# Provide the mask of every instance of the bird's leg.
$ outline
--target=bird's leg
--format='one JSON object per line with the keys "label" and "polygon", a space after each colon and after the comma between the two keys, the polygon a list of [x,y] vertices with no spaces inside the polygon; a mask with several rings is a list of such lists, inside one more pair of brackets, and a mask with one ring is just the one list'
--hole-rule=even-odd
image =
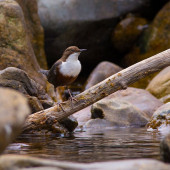
{"label": "bird's leg", "polygon": [[63,109],[62,103],[65,103],[63,102],[57,102],[57,106],[58,106],[63,110],[61,111],[65,112],[64,107]]}
{"label": "bird's leg", "polygon": [[[63,102],[57,102],[57,107],[60,107],[63,112],[65,112],[64,107],[63,109],[62,103],[65,103]],[[57,91],[55,86],[54,88],[55,94],[56,96]]]}
{"label": "bird's leg", "polygon": [[70,96],[70,98],[69,98],[71,102],[72,107],[73,109],[73,101],[79,102],[72,96],[72,95],[69,88],[67,87],[66,87]]}

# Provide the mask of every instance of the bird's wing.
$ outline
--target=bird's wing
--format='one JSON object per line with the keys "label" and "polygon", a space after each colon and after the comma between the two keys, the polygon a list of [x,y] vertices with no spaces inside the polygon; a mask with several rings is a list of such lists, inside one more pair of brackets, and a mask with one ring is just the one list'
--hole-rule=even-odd
{"label": "bird's wing", "polygon": [[56,79],[58,76],[58,68],[62,63],[63,62],[58,60],[54,65],[53,63],[53,65],[49,71],[47,78],[49,82],[55,86],[56,88],[57,84]]}
{"label": "bird's wing", "polygon": [[63,62],[59,60],[55,63],[54,63],[49,72],[49,74],[53,74],[51,75],[55,74],[53,75],[57,76],[58,69],[57,69],[62,63]]}

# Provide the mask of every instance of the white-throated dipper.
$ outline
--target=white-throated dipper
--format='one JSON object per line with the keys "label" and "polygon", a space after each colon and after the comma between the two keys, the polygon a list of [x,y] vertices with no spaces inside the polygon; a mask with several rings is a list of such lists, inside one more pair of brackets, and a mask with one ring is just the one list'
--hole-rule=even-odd
{"label": "white-throated dipper", "polygon": [[[73,82],[75,81],[75,80],[78,76],[81,70],[81,64],[78,58],[81,52],[85,51],[87,49],[79,49],[78,47],[74,46],[69,46],[64,52],[61,58],[54,63],[50,70],[41,70],[40,72],[44,74],[46,76],[49,83],[53,84],[55,89],[59,86],[65,86],[69,85]],[[71,94],[69,88],[68,90],[71,98],[71,102],[74,100]],[[63,110],[62,106],[60,105],[62,109]]]}

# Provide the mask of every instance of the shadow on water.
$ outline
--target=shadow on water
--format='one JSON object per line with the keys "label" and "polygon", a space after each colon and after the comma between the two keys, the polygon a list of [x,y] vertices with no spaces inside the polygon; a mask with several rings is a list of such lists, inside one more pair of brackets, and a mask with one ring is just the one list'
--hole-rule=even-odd
{"label": "shadow on water", "polygon": [[88,130],[84,132],[77,131],[70,135],[63,137],[53,136],[38,136],[27,134],[21,136],[12,144],[6,149],[5,153],[11,153],[27,155],[57,160],[64,160],[78,162],[92,162],[103,161],[128,159],[133,158],[149,158],[160,159],[159,152],[159,147],[161,136],[161,134],[157,132],[147,132],[145,128],[117,128],[101,131],[94,131]]}

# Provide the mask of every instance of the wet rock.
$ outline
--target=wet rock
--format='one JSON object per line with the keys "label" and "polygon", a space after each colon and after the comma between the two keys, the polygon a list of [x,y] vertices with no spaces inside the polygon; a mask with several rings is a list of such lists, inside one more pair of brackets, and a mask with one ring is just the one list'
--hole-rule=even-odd
{"label": "wet rock", "polygon": [[170,93],[170,66],[166,68],[161,71],[158,75],[154,77],[147,87],[146,90],[147,90],[151,93],[158,98],[163,98],[164,96],[168,96]]}
{"label": "wet rock", "polygon": [[161,142],[160,147],[160,151],[162,158],[165,162],[170,162],[170,134],[166,136]]}
{"label": "wet rock", "polygon": [[39,63],[41,68],[47,69],[47,63],[45,54],[44,49],[44,33],[43,28],[41,25],[40,20],[38,15],[38,11],[37,2],[36,0],[14,0],[18,2],[21,7],[23,11],[26,24],[27,29],[26,30],[29,36],[32,46],[34,50],[35,55]]}
{"label": "wet rock", "polygon": [[162,102],[147,91],[143,89],[134,88],[130,87],[129,87],[125,90],[120,90],[112,94],[107,97],[108,98],[112,99],[113,98],[118,99],[116,100],[122,99],[130,103],[140,110],[141,111],[145,113],[150,117],[150,119],[156,109],[160,107],[160,106],[164,104]]}
{"label": "wet rock", "polygon": [[148,123],[149,117],[143,112],[138,109],[134,106],[128,102],[123,100],[115,99],[111,98],[113,99],[103,99],[98,102],[92,105],[91,112],[92,113],[91,117],[94,119],[98,118],[107,120],[108,121],[112,122],[113,126],[119,126],[123,127],[130,126],[134,126],[139,127],[144,126]]}
{"label": "wet rock", "polygon": [[97,170],[104,170],[102,169],[112,170],[114,166],[114,170],[134,170],[138,169],[157,170],[169,170],[170,166],[169,164],[166,164],[157,160],[151,159],[135,159],[127,160],[109,161],[105,162],[89,163],[77,163],[62,161],[58,161],[45,159],[32,157],[24,155],[21,156],[17,155],[4,155],[0,157],[0,168],[3,169],[26,168],[33,169],[46,169],[53,170],[54,168],[65,169],[72,169]]}
{"label": "wet rock", "polygon": [[13,67],[9,67],[5,69],[0,71],[0,86],[5,87],[9,87],[18,91],[24,94],[28,94],[32,96],[38,96],[38,89],[36,84],[34,80],[30,79],[26,72],[20,69]]}
{"label": "wet rock", "polygon": [[152,23],[144,32],[144,33],[139,41],[134,47],[132,51],[124,58],[123,62],[128,66],[147,58],[165,50],[169,48],[170,48],[170,31],[169,33],[170,22],[169,18],[170,14],[170,2],[168,2],[159,12],[154,19]]}
{"label": "wet rock", "polygon": [[86,84],[85,89],[87,89],[100,82],[112,75],[122,70],[122,68],[115,64],[107,61],[102,61],[104,62],[99,63],[96,67],[92,72],[88,78]]}
{"label": "wet rock", "polygon": [[45,88],[46,84],[46,81],[42,74],[38,72],[40,68],[35,56],[33,49],[31,45],[29,37],[27,33],[27,28],[25,22],[23,13],[21,8],[18,3],[12,0],[1,0],[0,3],[0,34],[1,32],[0,41],[0,68],[1,70],[6,68],[7,67],[16,67],[21,69],[27,72],[29,76],[39,84]]}
{"label": "wet rock", "polygon": [[60,122],[69,132],[73,132],[76,127],[78,126],[78,122],[77,121],[73,116],[68,116],[70,117],[66,118]]}
{"label": "wet rock", "polygon": [[148,124],[147,123],[148,128],[157,129],[159,129],[165,126],[170,126],[170,102],[167,103],[158,108],[154,113],[151,120],[150,120]]}
{"label": "wet rock", "polygon": [[61,55],[63,51],[70,45],[75,45],[81,48],[87,48],[88,50],[86,54],[82,54],[81,60],[83,65],[87,66],[82,69],[82,71],[87,74],[90,70],[96,66],[96,64],[104,60],[113,59],[114,61],[114,53],[110,39],[114,27],[118,21],[120,16],[122,16],[126,14],[137,10],[144,13],[150,8],[150,4],[151,0],[143,0],[139,1],[131,0],[107,0],[107,2],[100,0],[88,0],[84,1],[76,0],[64,0],[54,1],[38,0],[39,15],[42,24],[45,30],[46,38],[46,50],[48,57],[49,62],[51,66]]}
{"label": "wet rock", "polygon": [[143,31],[143,30],[148,27],[146,19],[139,17],[137,17],[131,14],[129,14],[119,23],[118,24],[115,28],[112,35],[112,41],[114,46],[119,52],[123,53],[131,49],[134,44],[139,37]]}
{"label": "wet rock", "polygon": [[33,96],[26,95],[26,96],[28,100],[29,105],[31,109],[31,112],[34,113],[40,111],[44,109],[41,103],[38,99],[37,97]]}
{"label": "wet rock", "polygon": [[16,90],[22,93],[27,97],[32,110],[32,113],[35,112],[42,110],[44,105],[46,104],[47,105],[52,106],[54,102],[52,100],[46,93],[46,91],[33,80],[28,76],[26,72],[20,69],[13,67],[9,67],[5,69],[0,71],[0,86],[3,87],[8,87]]}
{"label": "wet rock", "polygon": [[16,91],[10,89],[4,88],[0,88],[0,96],[1,94],[0,101],[0,144],[0,153],[4,150],[7,145],[18,135],[24,123],[26,118],[30,112],[30,111],[26,98],[22,95]]}

